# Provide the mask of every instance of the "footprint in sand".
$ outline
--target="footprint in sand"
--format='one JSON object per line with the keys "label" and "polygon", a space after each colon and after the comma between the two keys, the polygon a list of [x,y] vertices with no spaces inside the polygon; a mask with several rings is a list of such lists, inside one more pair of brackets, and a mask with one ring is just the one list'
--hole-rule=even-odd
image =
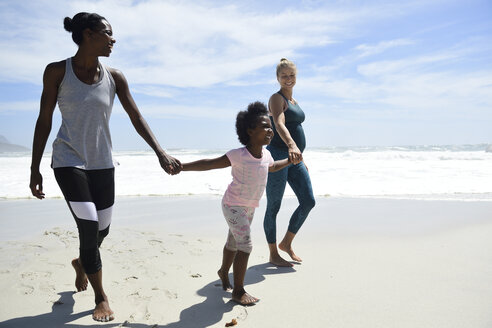
{"label": "footprint in sand", "polygon": [[153,246],[159,245],[163,243],[164,242],[160,240],[152,239],[153,240],[148,240],[148,243]]}
{"label": "footprint in sand", "polygon": [[73,241],[79,237],[72,231],[67,231],[56,228],[54,229],[49,231],[45,231],[44,234],[46,236],[54,236],[58,238],[58,240],[64,244],[65,248],[68,248]]}
{"label": "footprint in sand", "polygon": [[51,272],[25,272],[21,273],[21,278],[25,280],[38,280],[38,278],[49,278],[53,275],[52,274]]}
{"label": "footprint in sand", "polygon": [[195,256],[201,256],[203,255],[203,251],[202,249],[194,248],[196,249],[189,250],[189,254]]}
{"label": "footprint in sand", "polygon": [[58,268],[62,268],[66,267],[66,264],[62,263],[59,263],[47,262],[47,264],[53,266],[57,266]]}
{"label": "footprint in sand", "polygon": [[23,283],[20,287],[20,292],[25,295],[29,295],[33,293],[34,291],[34,287],[29,285],[24,285]]}
{"label": "footprint in sand", "polygon": [[51,292],[56,291],[56,287],[52,285],[43,285],[39,287],[39,291],[40,290],[44,292]]}
{"label": "footprint in sand", "polygon": [[31,245],[27,245],[27,247],[30,247],[38,249],[44,249],[46,248],[41,245],[33,244],[29,244]]}
{"label": "footprint in sand", "polygon": [[177,293],[169,291],[170,290],[166,290],[164,291],[166,296],[170,299],[177,299],[178,297]]}
{"label": "footprint in sand", "polygon": [[237,319],[243,321],[245,321],[247,319],[248,315],[248,313],[245,307],[237,307],[239,310],[237,315]]}

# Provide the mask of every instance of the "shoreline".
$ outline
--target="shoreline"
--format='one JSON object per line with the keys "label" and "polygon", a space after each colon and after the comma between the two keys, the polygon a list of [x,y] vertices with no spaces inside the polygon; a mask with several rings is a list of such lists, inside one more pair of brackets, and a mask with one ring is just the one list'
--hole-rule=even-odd
{"label": "shoreline", "polygon": [[[424,194],[393,194],[371,195],[322,194],[315,194],[315,199],[365,199],[388,200],[399,200],[434,201],[452,201],[475,202],[492,202],[492,192],[471,193],[457,192],[458,193]],[[163,198],[208,197],[222,197],[223,193],[219,192],[217,193],[186,193],[164,194],[126,194],[116,195],[116,200],[120,199],[139,198]],[[39,200],[31,195],[30,195],[16,197],[10,196],[0,196],[0,203],[7,201],[22,201]],[[64,200],[63,195],[55,195],[57,196],[45,197],[45,200]],[[296,196],[293,194],[284,194],[284,199],[290,198],[295,200]],[[261,202],[267,201],[266,200],[265,196],[263,196]]]}
{"label": "shoreline", "polygon": [[[316,197],[317,204],[303,227],[310,233],[327,233],[335,236],[340,233],[381,234],[393,233],[397,235],[408,233],[421,233],[428,229],[449,228],[491,222],[492,202],[484,201],[460,200],[405,199],[370,197]],[[117,196],[115,200],[112,227],[132,227],[137,226],[158,227],[164,224],[172,229],[188,229],[190,233],[203,229],[213,235],[226,228],[224,223],[220,205],[222,195],[181,195],[179,196]],[[0,242],[6,241],[33,238],[50,229],[58,227],[75,230],[76,225],[63,198],[46,198],[42,200],[31,198],[0,200],[0,223],[3,229],[0,230]],[[284,231],[287,227],[288,218],[298,205],[294,196],[285,196],[279,213],[278,231]],[[264,197],[255,212],[252,231],[263,238],[262,222],[266,204]],[[438,212],[442,209],[446,211],[446,216]]]}

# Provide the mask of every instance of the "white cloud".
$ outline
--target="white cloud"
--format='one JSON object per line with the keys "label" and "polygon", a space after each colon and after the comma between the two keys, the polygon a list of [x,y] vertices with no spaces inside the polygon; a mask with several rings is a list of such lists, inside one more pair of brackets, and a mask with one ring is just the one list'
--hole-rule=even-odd
{"label": "white cloud", "polygon": [[[359,64],[359,57],[346,57],[335,60],[340,66],[332,65],[321,68],[320,73],[304,79],[300,77],[298,87],[304,93],[320,95],[341,107],[347,117],[369,117],[373,119],[385,117],[436,119],[442,118],[464,120],[475,120],[492,119],[492,71],[490,67],[482,66],[478,69],[469,68],[469,62],[481,57],[488,46],[475,42],[460,42],[445,49],[432,52],[407,53],[404,57],[393,60],[385,59]],[[356,68],[356,74],[349,77],[343,77],[343,73],[347,71],[347,67]],[[386,47],[374,47],[380,49]]]}
{"label": "white cloud", "polygon": [[132,88],[132,92],[146,95],[159,98],[173,98],[174,94],[174,93],[166,88],[154,85],[147,85],[139,84],[133,87]]}
{"label": "white cloud", "polygon": [[392,48],[410,45],[414,44],[416,42],[408,39],[396,39],[394,40],[386,41],[382,41],[377,44],[373,45],[365,44],[358,45],[355,49],[360,52],[359,57],[365,57],[370,56],[384,52]]}
{"label": "white cloud", "polygon": [[[181,87],[205,87],[238,79],[244,75],[267,66],[272,66],[280,57],[291,55],[303,47],[324,45],[330,42],[329,33],[339,19],[335,20],[333,14],[310,12],[296,12],[286,11],[278,14],[258,13],[247,13],[234,6],[217,6],[205,7],[185,2],[171,5],[154,2],[146,2],[135,7],[120,8],[123,12],[112,20],[116,36],[121,35],[121,42],[116,44],[115,58],[125,68],[125,72],[135,83],[150,83],[170,85]],[[137,50],[139,55],[132,56]],[[159,19],[154,19],[159,12]]]}
{"label": "white cloud", "polygon": [[[454,72],[432,73],[406,73],[387,75],[380,79],[373,79],[366,81],[355,79],[347,79],[332,81],[328,81],[318,78],[304,80],[302,89],[305,93],[307,88],[312,92],[323,96],[324,99],[331,99],[338,107],[342,106],[345,116],[352,116],[349,112],[360,113],[359,110],[366,112],[365,117],[369,116],[373,118],[380,117],[382,113],[387,117],[407,117],[433,119],[443,116],[448,118],[463,119],[492,119],[492,71],[483,71],[485,72],[463,74]],[[330,100],[325,102],[330,105]]]}
{"label": "white cloud", "polygon": [[[152,104],[147,104],[139,105],[140,111],[145,118],[149,117],[162,119],[165,118],[193,118],[204,119],[227,120],[233,120],[237,114],[237,109],[235,108],[202,106],[198,105],[180,105],[158,104],[154,103]],[[114,106],[114,113],[124,113],[124,110],[119,103]]]}
{"label": "white cloud", "polygon": [[[367,8],[328,7],[314,8],[299,6],[295,9],[270,12],[245,8],[238,5],[225,5],[220,2],[165,1],[125,1],[108,0],[104,1],[38,1],[35,6],[23,5],[24,15],[13,15],[2,23],[4,30],[14,34],[8,37],[5,32],[0,39],[0,47],[5,50],[0,57],[0,81],[26,81],[40,84],[40,76],[45,65],[51,61],[61,60],[74,54],[76,48],[62,24],[63,18],[79,11],[93,11],[103,14],[112,24],[117,42],[111,58],[103,61],[122,70],[132,83],[165,85],[179,87],[205,87],[236,80],[253,71],[272,66],[280,57],[299,55],[307,47],[322,47],[333,42],[354,25],[353,21],[361,21],[363,17],[369,17],[370,13]],[[3,19],[7,14],[0,14]]]}
{"label": "white cloud", "polygon": [[[117,42],[110,58],[102,58],[103,62],[122,70],[127,77],[134,95],[150,96],[139,103],[146,117],[234,118],[236,111],[225,107],[230,104],[237,108],[236,97],[241,102],[251,94],[243,95],[241,91],[257,88],[255,95],[270,93],[261,85],[276,88],[273,71],[278,58],[285,57],[301,61],[296,92],[306,96],[306,104],[323,118],[330,119],[332,114],[355,118],[408,117],[437,118],[443,115],[458,117],[491,118],[492,98],[492,67],[483,64],[490,55],[490,35],[457,38],[450,41],[428,48],[426,34],[436,30],[433,21],[419,31],[392,33],[379,30],[381,22],[393,21],[399,16],[405,17],[403,24],[413,25],[411,10],[420,14],[429,8],[444,5],[446,1],[374,2],[363,4],[357,1],[329,2],[313,2],[313,6],[303,6],[303,0],[295,5],[268,11],[260,0],[248,2],[139,1],[122,0],[80,1],[40,0],[31,4],[5,1],[0,6],[0,82],[26,82],[40,84],[43,70],[47,63],[72,56],[77,49],[62,24],[64,17],[82,11],[94,11],[106,16],[112,25]],[[17,110],[38,110],[39,102],[0,103],[0,111]],[[162,104],[149,103],[151,97],[161,98]],[[196,95],[196,99],[180,98],[183,94]],[[199,92],[193,94],[186,88],[196,88]],[[172,98],[177,105],[165,103]],[[440,22],[437,26],[454,26]],[[183,105],[192,101],[199,105]]]}
{"label": "white cloud", "polygon": [[39,101],[12,101],[10,102],[6,101],[2,101],[4,102],[0,102],[0,112],[8,112],[29,111],[34,111],[38,112],[39,110]]}
{"label": "white cloud", "polygon": [[357,66],[357,71],[363,76],[384,76],[390,74],[399,74],[410,71],[412,72],[425,71],[433,64],[441,64],[448,61],[459,58],[454,54],[450,53],[445,53],[443,54],[416,56],[395,60],[382,60]]}

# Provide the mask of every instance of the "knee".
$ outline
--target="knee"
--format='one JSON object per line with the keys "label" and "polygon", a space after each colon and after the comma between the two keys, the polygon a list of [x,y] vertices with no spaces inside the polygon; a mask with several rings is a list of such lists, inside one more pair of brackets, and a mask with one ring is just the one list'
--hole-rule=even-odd
{"label": "knee", "polygon": [[237,250],[245,253],[250,254],[252,251],[253,245],[252,247],[252,242],[251,238],[249,234],[248,234],[239,242],[237,242]]}
{"label": "knee", "polygon": [[241,245],[237,250],[243,252],[247,254],[250,254],[252,252],[253,246],[252,248],[252,243],[248,243],[250,244]]}
{"label": "knee", "polygon": [[109,225],[106,229],[99,231],[98,232],[98,247],[100,247],[104,239],[109,233]]}
{"label": "knee", "polygon": [[236,244],[234,240],[227,240],[226,245],[225,243],[225,248],[230,251],[235,252],[238,250]]}
{"label": "knee", "polygon": [[271,199],[267,200],[267,208],[266,210],[267,212],[275,214],[279,212],[281,205],[281,201],[282,201],[281,199],[269,200]]}
{"label": "knee", "polygon": [[101,269],[102,265],[98,248],[92,248],[88,249],[80,249],[80,261],[84,270],[86,274],[93,274],[97,272]]}
{"label": "knee", "polygon": [[302,200],[301,205],[305,210],[310,211],[315,206],[316,202],[314,197],[307,197]]}

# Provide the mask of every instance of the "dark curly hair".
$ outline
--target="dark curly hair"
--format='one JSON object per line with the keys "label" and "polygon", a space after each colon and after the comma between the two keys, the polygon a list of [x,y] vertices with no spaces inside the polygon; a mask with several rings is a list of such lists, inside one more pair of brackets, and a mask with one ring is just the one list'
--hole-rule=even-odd
{"label": "dark curly hair", "polygon": [[267,108],[264,103],[258,101],[248,104],[247,110],[241,111],[237,114],[236,123],[236,130],[239,140],[243,145],[247,145],[250,141],[250,137],[247,132],[248,129],[253,129],[256,127],[259,117],[268,116],[268,112]]}
{"label": "dark curly hair", "polygon": [[65,17],[64,22],[64,26],[65,30],[72,33],[72,38],[74,42],[78,45],[82,44],[83,38],[83,31],[87,28],[94,30],[98,29],[103,25],[101,20],[107,20],[103,17],[95,13],[79,12],[81,13],[76,14],[73,18]]}

